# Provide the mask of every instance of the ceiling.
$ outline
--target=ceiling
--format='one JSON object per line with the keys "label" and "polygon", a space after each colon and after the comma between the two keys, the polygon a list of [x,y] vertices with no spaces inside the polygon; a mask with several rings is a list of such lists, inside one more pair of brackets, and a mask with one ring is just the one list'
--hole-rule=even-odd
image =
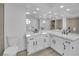
{"label": "ceiling", "polygon": [[[45,18],[56,18],[69,17],[67,18],[72,17],[79,17],[79,3],[27,3],[26,5],[25,3],[26,11],[26,12],[30,12],[30,14],[34,14],[33,15]],[[37,11],[36,8],[39,8]],[[61,7],[61,8],[60,9],[60,7]],[[67,9],[69,10],[66,10]]]}

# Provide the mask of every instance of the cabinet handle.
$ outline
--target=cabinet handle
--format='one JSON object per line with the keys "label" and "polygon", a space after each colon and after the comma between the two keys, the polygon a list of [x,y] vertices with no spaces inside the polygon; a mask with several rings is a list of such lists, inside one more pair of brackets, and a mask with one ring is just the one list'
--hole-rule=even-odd
{"label": "cabinet handle", "polygon": [[37,42],[36,40],[36,44],[37,46]]}
{"label": "cabinet handle", "polygon": [[74,49],[74,47],[71,48]]}
{"label": "cabinet handle", "polygon": [[64,50],[66,49],[66,46],[63,42]]}
{"label": "cabinet handle", "polygon": [[66,47],[64,44],[64,49],[65,51]]}
{"label": "cabinet handle", "polygon": [[64,43],[63,44],[64,46]]}
{"label": "cabinet handle", "polygon": [[33,47],[35,44],[35,42],[33,42]]}

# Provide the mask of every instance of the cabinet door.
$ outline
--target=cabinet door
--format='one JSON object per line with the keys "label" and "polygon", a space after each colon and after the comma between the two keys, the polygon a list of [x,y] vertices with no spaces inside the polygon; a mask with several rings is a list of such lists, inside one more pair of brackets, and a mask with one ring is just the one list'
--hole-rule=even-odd
{"label": "cabinet door", "polygon": [[54,37],[55,41],[55,50],[62,55],[63,55],[63,50],[64,52],[63,47],[63,39],[59,37]]}
{"label": "cabinet door", "polygon": [[[72,51],[71,47],[71,46],[66,45],[66,47],[65,47],[63,55],[66,56],[71,56],[72,55],[71,52]],[[72,53],[73,53],[74,52],[72,52]]]}
{"label": "cabinet door", "polygon": [[36,51],[35,46],[35,39],[34,38],[31,38],[27,39],[27,50],[29,54],[31,54],[35,52]]}
{"label": "cabinet door", "polygon": [[54,36],[50,38],[52,39],[50,40],[51,44],[50,43],[51,47],[52,48],[55,50],[56,48],[55,47],[56,41]]}
{"label": "cabinet door", "polygon": [[39,48],[40,50],[44,49],[44,44],[43,39],[40,35],[39,41],[38,39],[39,44]]}
{"label": "cabinet door", "polygon": [[48,34],[42,36],[44,37],[43,40],[44,44],[44,48],[48,48],[50,45],[50,39]]}
{"label": "cabinet door", "polygon": [[42,35],[37,35],[35,39],[36,51],[39,51],[43,49],[43,44],[44,46],[43,40],[41,36]]}
{"label": "cabinet door", "polygon": [[72,48],[73,53],[74,51],[74,56],[79,56],[79,40],[75,41],[72,43],[73,50]]}
{"label": "cabinet door", "polygon": [[67,40],[65,40],[64,43],[65,46],[64,53],[65,56],[71,56],[76,54],[76,46],[72,44],[74,43]]}

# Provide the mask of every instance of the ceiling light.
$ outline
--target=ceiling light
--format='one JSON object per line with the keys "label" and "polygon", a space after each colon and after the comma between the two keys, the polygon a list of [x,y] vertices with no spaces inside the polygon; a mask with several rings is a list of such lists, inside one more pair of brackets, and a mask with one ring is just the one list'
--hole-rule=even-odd
{"label": "ceiling light", "polygon": [[41,9],[37,8],[35,9],[38,11]]}
{"label": "ceiling light", "polygon": [[26,14],[30,14],[30,12],[26,12]]}
{"label": "ceiling light", "polygon": [[70,11],[70,9],[66,9],[66,11]]}
{"label": "ceiling light", "polygon": [[61,7],[60,5],[60,8],[64,8],[63,4]]}

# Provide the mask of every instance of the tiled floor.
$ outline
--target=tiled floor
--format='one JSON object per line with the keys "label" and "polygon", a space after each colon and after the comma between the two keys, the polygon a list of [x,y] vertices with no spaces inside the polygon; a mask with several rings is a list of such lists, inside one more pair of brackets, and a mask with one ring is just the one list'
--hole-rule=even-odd
{"label": "tiled floor", "polygon": [[[30,55],[31,56],[61,56],[59,54],[52,49],[50,48],[45,49],[43,50]],[[19,56],[26,56],[26,51],[23,51],[17,54]]]}

